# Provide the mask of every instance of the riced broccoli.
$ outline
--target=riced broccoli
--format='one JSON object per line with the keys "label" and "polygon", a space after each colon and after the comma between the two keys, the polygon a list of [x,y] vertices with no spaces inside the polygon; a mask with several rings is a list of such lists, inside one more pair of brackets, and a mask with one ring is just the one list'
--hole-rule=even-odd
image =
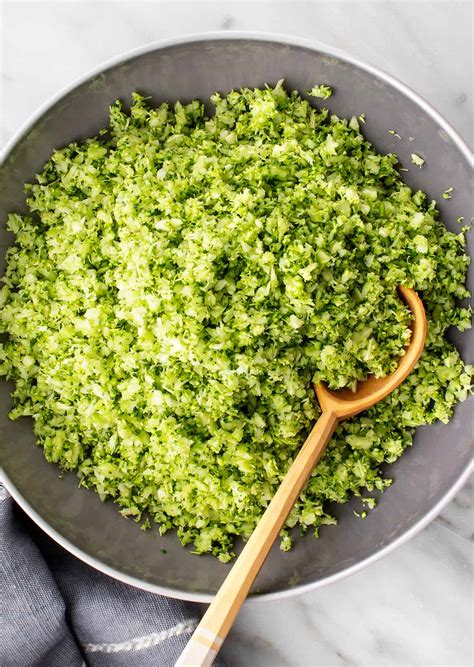
{"label": "riced broccoli", "polygon": [[[418,289],[430,317],[427,347],[416,369],[396,392],[367,412],[341,424],[289,518],[287,528],[300,524],[302,532],[335,522],[327,509],[328,501],[345,502],[351,494],[384,489],[390,482],[381,475],[380,464],[395,461],[412,441],[414,428],[440,420],[447,423],[455,406],[469,391],[471,370],[444,336],[449,326],[467,329],[471,313],[455,303],[468,294],[463,284],[468,264],[464,234],[450,233],[439,220],[435,204],[400,181],[396,155],[380,155],[361,133],[357,117],[347,121],[285,90],[281,82],[273,89],[241,90],[211,97],[216,112],[208,117],[201,101],[154,108],[136,93],[129,113],[118,102],[110,109],[110,128],[96,137],[55,151],[28,192],[29,215],[10,214],[8,226],[17,239],[7,255],[7,268],[0,294],[0,331],[9,335],[0,346],[0,373],[15,381],[13,417],[32,415],[37,439],[49,461],[77,471],[82,484],[117,502],[126,517],[152,517],[163,531],[174,528],[183,544],[193,543],[196,553],[212,552],[223,561],[230,559],[235,535],[249,536],[318,415],[312,381],[324,380],[333,388],[348,386],[372,373],[381,376],[392,371],[409,338],[410,313],[397,296],[396,286],[402,284]],[[285,531],[281,548],[288,549],[292,541]]]}

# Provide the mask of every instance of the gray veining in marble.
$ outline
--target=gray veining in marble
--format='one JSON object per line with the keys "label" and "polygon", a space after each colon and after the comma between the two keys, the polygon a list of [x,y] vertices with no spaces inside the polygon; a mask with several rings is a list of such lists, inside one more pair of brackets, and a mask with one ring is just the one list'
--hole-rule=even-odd
{"label": "gray veining in marble", "polygon": [[[440,0],[373,2],[344,1],[240,2],[161,1],[67,0],[57,2],[11,0],[1,2],[0,25],[1,52],[0,75],[0,149],[36,108],[63,86],[106,59],[147,42],[189,33],[216,30],[262,30],[286,33],[330,43],[384,69],[408,83],[443,113],[472,146],[473,141],[472,96],[472,2]],[[472,664],[472,570],[473,484],[471,480],[433,523],[402,548],[360,573],[319,590],[289,600],[245,606],[223,651],[230,667],[269,667],[408,666],[412,665],[466,667]]]}

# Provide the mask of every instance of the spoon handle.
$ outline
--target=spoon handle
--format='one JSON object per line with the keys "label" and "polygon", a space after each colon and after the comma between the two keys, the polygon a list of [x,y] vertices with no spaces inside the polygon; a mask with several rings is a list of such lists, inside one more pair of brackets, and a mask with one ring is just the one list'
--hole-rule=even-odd
{"label": "spoon handle", "polygon": [[335,429],[338,420],[332,411],[325,411],[316,423],[258,524],[199,624],[177,662],[175,667],[206,667],[211,666],[245,599],[274,542],[285,522],[302,489],[323,452]]}

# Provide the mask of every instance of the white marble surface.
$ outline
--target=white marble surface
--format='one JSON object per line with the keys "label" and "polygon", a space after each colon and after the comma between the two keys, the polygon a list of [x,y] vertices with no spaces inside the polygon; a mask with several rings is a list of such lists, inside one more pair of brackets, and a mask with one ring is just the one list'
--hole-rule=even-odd
{"label": "white marble surface", "polygon": [[[0,148],[39,105],[72,79],[120,52],[154,40],[194,32],[219,29],[262,30],[287,33],[325,41],[381,67],[408,83],[436,106],[472,145],[472,3],[446,0],[435,1],[361,2],[356,1],[228,2],[94,1],[63,0],[58,2],[12,0],[1,2],[1,29]],[[472,600],[472,554],[473,484],[468,484],[433,523],[399,550],[364,571],[325,588],[290,600],[249,605],[244,608],[224,649],[228,667],[326,666],[445,666],[468,667],[473,661]]]}

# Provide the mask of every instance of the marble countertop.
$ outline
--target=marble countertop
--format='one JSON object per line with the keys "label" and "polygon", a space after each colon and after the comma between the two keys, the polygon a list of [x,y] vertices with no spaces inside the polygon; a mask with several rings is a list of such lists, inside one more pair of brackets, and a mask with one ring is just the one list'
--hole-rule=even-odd
{"label": "marble countertop", "polygon": [[[380,67],[409,84],[443,113],[472,146],[472,3],[444,0],[369,2],[327,0],[280,2],[243,2],[70,0],[60,2],[5,0],[1,3],[0,36],[2,44],[0,103],[0,148],[38,106],[70,81],[110,57],[150,41],[210,30],[261,30],[291,34],[326,42]],[[224,650],[228,666],[276,667],[288,665],[300,667],[444,665],[466,667],[472,664],[472,549],[473,485],[471,481],[430,525],[407,544],[364,571],[319,590],[291,599],[244,606]]]}

